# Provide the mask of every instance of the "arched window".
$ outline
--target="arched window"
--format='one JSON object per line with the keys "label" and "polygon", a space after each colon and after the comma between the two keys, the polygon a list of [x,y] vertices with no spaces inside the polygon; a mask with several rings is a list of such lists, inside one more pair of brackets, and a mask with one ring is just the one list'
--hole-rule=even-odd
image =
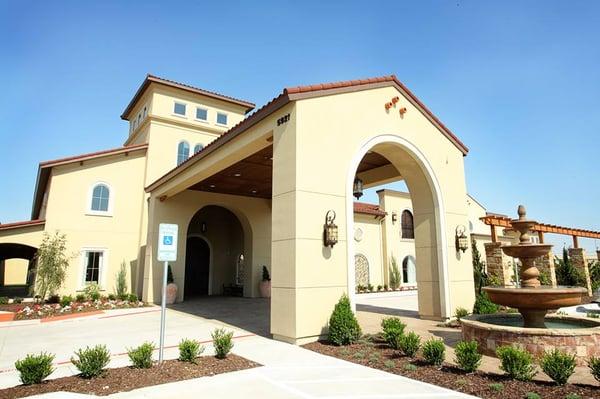
{"label": "arched window", "polygon": [[401,217],[401,237],[404,239],[414,239],[414,230],[413,217],[412,213],[408,210],[403,210]]}
{"label": "arched window", "polygon": [[100,183],[95,185],[92,192],[91,205],[90,210],[98,212],[108,212],[109,208],[110,190],[106,184]]}
{"label": "arched window", "polygon": [[177,159],[177,165],[181,164],[182,163],[189,158],[189,153],[190,149],[189,144],[185,141],[183,141],[178,144]]}
{"label": "arched window", "polygon": [[403,259],[402,266],[402,272],[403,280],[402,280],[404,284],[414,284],[416,281],[416,268],[415,259],[412,255],[408,255]]}
{"label": "arched window", "polygon": [[355,254],[355,283],[357,286],[360,285],[365,287],[369,285],[370,280],[369,271],[369,263],[367,258],[362,254]]}
{"label": "arched window", "polygon": [[198,153],[199,152],[204,148],[203,144],[199,143],[195,145],[194,150],[194,154]]}

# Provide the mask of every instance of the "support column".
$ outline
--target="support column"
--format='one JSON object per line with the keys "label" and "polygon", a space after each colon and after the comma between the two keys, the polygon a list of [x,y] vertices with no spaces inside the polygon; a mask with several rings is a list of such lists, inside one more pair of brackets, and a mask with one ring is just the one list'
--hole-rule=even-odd
{"label": "support column", "polygon": [[488,275],[496,277],[500,282],[501,285],[506,286],[511,286],[513,283],[511,279],[513,272],[508,264],[508,260],[501,249],[501,243],[499,242],[484,243],[486,255],[486,262]]}
{"label": "support column", "polygon": [[597,258],[600,262],[600,250],[596,250],[597,256]]}
{"label": "support column", "polygon": [[590,275],[588,265],[585,256],[585,252],[583,248],[568,248],[568,254],[570,259],[574,267],[583,272],[586,282],[589,297],[592,296],[592,292]]}
{"label": "support column", "polygon": [[[554,255],[552,251],[549,251],[549,253],[537,259],[536,259],[535,263],[538,268],[540,272],[546,273],[549,277],[552,287],[557,287],[557,283],[556,276],[554,260]],[[543,232],[539,231],[538,232],[539,243],[542,244],[544,243],[544,237]]]}

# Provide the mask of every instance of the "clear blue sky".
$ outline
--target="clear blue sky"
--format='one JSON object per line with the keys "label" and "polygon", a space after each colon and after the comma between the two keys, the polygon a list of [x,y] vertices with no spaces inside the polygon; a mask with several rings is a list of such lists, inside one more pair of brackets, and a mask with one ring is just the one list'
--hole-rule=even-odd
{"label": "clear blue sky", "polygon": [[[33,2],[0,0],[0,193],[0,222],[29,219],[38,161],[120,146],[127,135],[127,124],[118,118],[147,72],[263,104],[286,86],[367,77],[394,73],[471,148],[466,163],[468,190],[491,211],[514,215],[519,202],[527,205],[530,216],[546,222],[600,230],[600,190],[598,166],[600,150],[600,2],[566,1],[522,2],[438,1],[430,2],[308,2],[284,1],[262,2],[121,2],[111,1]],[[589,250],[596,246],[592,240],[583,240]],[[569,242],[570,238],[559,238],[554,243]]]}

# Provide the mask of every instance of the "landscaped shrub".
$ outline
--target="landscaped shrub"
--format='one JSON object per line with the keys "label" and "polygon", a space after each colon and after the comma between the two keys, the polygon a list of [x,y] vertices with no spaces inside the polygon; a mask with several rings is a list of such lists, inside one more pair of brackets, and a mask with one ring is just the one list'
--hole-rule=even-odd
{"label": "landscaped shrub", "polygon": [[98,284],[96,283],[91,283],[85,287],[84,292],[85,296],[89,299],[93,301],[99,300],[101,296],[100,292],[100,288]]}
{"label": "landscaped shrub", "polygon": [[495,392],[502,392],[504,388],[504,385],[501,383],[492,383],[488,385],[491,390]]}
{"label": "landscaped shrub", "polygon": [[88,347],[84,349],[79,349],[75,354],[78,358],[71,358],[71,362],[75,365],[80,372],[80,375],[84,378],[92,378],[98,376],[103,373],[104,369],[108,364],[110,360],[110,353],[105,345],[98,345],[92,348]]}
{"label": "landscaped shrub", "polygon": [[49,304],[58,304],[60,301],[60,296],[56,294],[53,294],[52,296],[51,294],[45,302]]}
{"label": "landscaped shrub", "polygon": [[473,310],[473,314],[491,314],[495,313],[499,310],[499,306],[494,303],[489,299],[488,295],[484,292],[477,295]]}
{"label": "landscaped shrub", "polygon": [[8,304],[9,302],[9,298],[5,296],[1,296],[3,297],[0,297],[0,304]]}
{"label": "landscaped shrub", "polygon": [[137,302],[138,300],[138,296],[135,294],[132,293],[128,295],[127,300],[130,302]]}
{"label": "landscaped shrub", "polygon": [[473,340],[474,341],[462,341],[457,344],[455,351],[455,360],[461,369],[468,373],[475,372],[481,363],[482,355],[478,351],[478,347],[477,342]]}
{"label": "landscaped shrub", "polygon": [[566,395],[564,399],[582,399],[580,395],[574,393],[570,393]]}
{"label": "landscaped shrub", "polygon": [[407,356],[413,358],[419,350],[421,340],[420,336],[413,332],[409,332],[408,334],[404,334],[400,337],[399,342],[399,348],[402,353]]}
{"label": "landscaped shrub", "polygon": [[400,273],[397,262],[396,258],[392,255],[391,261],[391,265],[389,269],[390,287],[394,290],[398,288],[400,284],[401,280]]}
{"label": "landscaped shrub", "polygon": [[[67,255],[67,244],[66,235],[57,231],[53,236],[44,231],[42,242],[38,248],[36,257],[37,263],[35,277],[35,292],[42,300],[48,295],[52,295],[56,293],[65,281],[66,275],[66,271],[69,266],[69,261],[74,255]],[[57,301],[53,303],[58,303],[58,299]]]}
{"label": "landscaped shrub", "polygon": [[116,275],[115,284],[115,294],[120,300],[124,300],[127,296],[127,276],[126,265],[125,261],[122,261],[119,270]]}
{"label": "landscaped shrub", "polygon": [[425,342],[422,350],[425,361],[430,364],[438,366],[441,366],[445,358],[445,346],[443,340],[439,340],[434,338],[432,338]]}
{"label": "landscaped shrub", "polygon": [[155,348],[154,344],[150,342],[146,342],[136,348],[128,348],[127,352],[130,359],[134,368],[150,368],[152,365],[152,355]]}
{"label": "landscaped shrub", "polygon": [[533,359],[530,353],[524,350],[509,346],[505,346],[497,348],[496,353],[501,362],[500,368],[511,378],[522,381],[530,381],[536,373],[535,367],[533,364]]}
{"label": "landscaped shrub", "polygon": [[54,355],[43,352],[38,355],[29,354],[23,359],[15,361],[15,368],[20,372],[20,379],[23,384],[27,385],[40,383],[54,371],[52,364],[54,359]]}
{"label": "landscaped shrub", "polygon": [[382,335],[384,339],[392,349],[399,349],[400,339],[403,335],[406,325],[400,319],[396,317],[383,318],[381,322],[382,331]]}
{"label": "landscaped shrub", "polygon": [[13,299],[13,303],[18,304],[22,303],[23,299],[24,298],[18,297],[14,297]]}
{"label": "landscaped shrub", "polygon": [[182,339],[178,346],[179,350],[179,361],[190,362],[195,363],[198,356],[204,351],[204,347],[198,341],[189,339]]}
{"label": "landscaped shrub", "polygon": [[229,330],[229,332],[222,328],[218,329],[215,329],[211,334],[215,351],[215,356],[220,359],[224,359],[233,347],[234,345],[232,340],[233,332]]}
{"label": "landscaped shrub", "polygon": [[540,395],[534,392],[529,392],[525,395],[525,399],[542,399]]}
{"label": "landscaped shrub", "polygon": [[461,307],[457,307],[454,314],[454,316],[458,321],[462,320],[460,319],[469,315],[469,311],[466,309]]}
{"label": "landscaped shrub", "polygon": [[71,296],[67,295],[61,298],[60,303],[61,307],[63,307],[70,306],[73,301],[73,299]]}
{"label": "landscaped shrub", "polygon": [[552,350],[552,351],[544,353],[540,363],[540,365],[544,373],[548,375],[551,379],[559,385],[565,385],[570,376],[574,373],[576,364],[575,356],[561,351],[557,349]]}
{"label": "landscaped shrub", "polygon": [[347,345],[355,342],[361,337],[361,330],[357,320],[351,308],[349,298],[344,294],[336,304],[329,320],[329,329],[328,338],[330,342],[336,345]]}
{"label": "landscaped shrub", "polygon": [[[110,294],[107,296],[108,300],[116,300],[117,298],[118,297],[114,294]],[[121,299],[120,297],[119,299]]]}
{"label": "landscaped shrub", "polygon": [[85,294],[80,294],[82,293],[78,294],[77,294],[75,298],[76,300],[76,302],[84,302],[86,301],[86,297]]}
{"label": "landscaped shrub", "polygon": [[593,356],[588,359],[587,363],[588,367],[589,368],[591,373],[596,380],[600,382],[600,357],[595,357]]}

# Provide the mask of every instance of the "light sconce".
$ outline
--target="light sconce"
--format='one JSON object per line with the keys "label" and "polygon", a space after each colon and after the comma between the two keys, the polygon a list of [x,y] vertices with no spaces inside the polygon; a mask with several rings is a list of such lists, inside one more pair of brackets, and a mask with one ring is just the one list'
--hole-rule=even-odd
{"label": "light sconce", "polygon": [[355,196],[358,201],[363,194],[363,181],[359,178],[355,178],[353,185],[353,192],[354,198]]}
{"label": "light sconce", "polygon": [[392,212],[392,223],[398,222],[397,221],[397,214],[396,212]]}
{"label": "light sconce", "polygon": [[335,210],[329,210],[326,214],[326,218],[324,228],[324,246],[332,248],[338,241],[338,226],[334,223],[336,216]]}
{"label": "light sconce", "polygon": [[465,233],[466,229],[464,225],[460,225],[456,227],[455,234],[456,234],[455,239],[457,253],[459,251],[466,252],[469,246],[469,241]]}

